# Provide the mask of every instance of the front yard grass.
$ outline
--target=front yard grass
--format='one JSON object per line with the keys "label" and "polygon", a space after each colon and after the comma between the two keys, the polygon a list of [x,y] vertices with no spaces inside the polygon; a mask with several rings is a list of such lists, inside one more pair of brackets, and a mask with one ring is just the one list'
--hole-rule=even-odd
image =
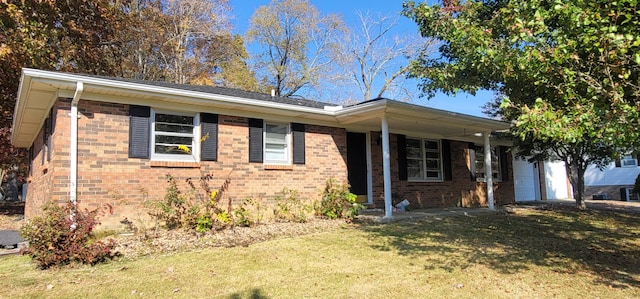
{"label": "front yard grass", "polygon": [[356,224],[324,232],[291,238],[283,238],[241,247],[199,249],[168,254],[155,254],[132,259],[122,258],[111,263],[93,267],[77,266],[45,271],[37,270],[26,256],[0,256],[0,287],[3,291],[1,297],[81,298],[165,297],[200,298],[552,298],[639,298],[640,292],[640,215],[608,211],[539,210],[519,209],[512,213],[502,213],[436,218],[382,225],[376,224]]}

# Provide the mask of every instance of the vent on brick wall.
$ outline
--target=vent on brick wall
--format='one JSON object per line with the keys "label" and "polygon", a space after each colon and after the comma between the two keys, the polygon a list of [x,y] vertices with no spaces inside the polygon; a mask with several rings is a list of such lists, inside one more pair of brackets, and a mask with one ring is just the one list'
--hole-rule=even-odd
{"label": "vent on brick wall", "polygon": [[608,194],[594,194],[593,196],[593,200],[608,200],[609,198]]}

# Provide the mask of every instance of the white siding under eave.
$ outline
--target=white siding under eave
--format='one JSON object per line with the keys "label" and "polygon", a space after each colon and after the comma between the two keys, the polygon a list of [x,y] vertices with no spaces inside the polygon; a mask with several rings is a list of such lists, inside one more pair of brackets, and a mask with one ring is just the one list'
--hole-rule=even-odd
{"label": "white siding under eave", "polygon": [[585,186],[614,186],[618,185],[622,186],[627,185],[634,185],[636,178],[640,173],[640,167],[616,167],[614,163],[610,163],[605,169],[601,170],[594,166],[589,166],[585,173]]}

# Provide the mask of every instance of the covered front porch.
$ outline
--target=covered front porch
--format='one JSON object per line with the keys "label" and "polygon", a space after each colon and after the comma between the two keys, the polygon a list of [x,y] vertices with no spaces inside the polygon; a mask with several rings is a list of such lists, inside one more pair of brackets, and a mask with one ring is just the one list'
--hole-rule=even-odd
{"label": "covered front porch", "polygon": [[384,217],[393,218],[393,204],[406,199],[416,208],[427,208],[465,206],[487,206],[489,210],[495,209],[496,193],[499,201],[512,201],[513,191],[510,155],[506,155],[510,141],[498,138],[496,133],[509,129],[509,124],[501,121],[466,115],[384,99],[377,99],[342,109],[336,115],[339,122],[347,128],[347,152],[349,179],[353,192],[365,199],[366,204],[384,210]]}

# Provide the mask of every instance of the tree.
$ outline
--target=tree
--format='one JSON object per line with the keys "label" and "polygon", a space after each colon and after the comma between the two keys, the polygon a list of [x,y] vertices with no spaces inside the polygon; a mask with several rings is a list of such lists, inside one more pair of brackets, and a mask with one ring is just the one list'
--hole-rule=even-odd
{"label": "tree", "polygon": [[359,23],[355,29],[348,32],[340,45],[339,50],[334,52],[336,56],[335,60],[341,66],[342,74],[338,81],[348,82],[356,86],[360,93],[356,101],[364,101],[381,97],[385,94],[393,93],[396,99],[410,100],[414,95],[404,86],[408,67],[408,60],[415,58],[419,55],[425,55],[431,50],[434,43],[434,39],[423,39],[418,34],[391,35],[398,22],[399,16],[389,15],[383,15],[373,16],[369,13],[357,12]]}
{"label": "tree", "polygon": [[302,88],[310,88],[317,87],[322,81],[323,75],[327,75],[332,59],[328,54],[336,48],[338,42],[336,38],[338,33],[344,30],[342,20],[336,15],[330,15],[322,16],[315,7],[305,0],[274,0],[267,6],[261,6],[254,13],[250,19],[250,26],[247,32],[247,41],[257,43],[264,51],[256,56],[257,61],[254,66],[263,80],[263,92],[273,88],[277,96],[289,96],[299,93]]}
{"label": "tree", "polygon": [[480,89],[495,90],[504,96],[497,112],[515,125],[511,129],[517,145],[526,154],[564,160],[578,208],[584,208],[584,172],[588,164],[604,165],[617,153],[637,145],[640,85],[638,81],[640,54],[639,16],[636,12],[636,2],[631,0],[611,1],[600,0],[590,1],[517,1],[513,0],[493,1],[465,1],[447,0],[435,5],[404,3],[404,13],[416,21],[423,36],[436,38],[441,41],[440,57],[423,56],[413,61],[410,68],[411,75],[422,79],[421,88],[427,95],[433,95],[436,90],[450,93],[465,91],[473,93]]}
{"label": "tree", "polygon": [[254,74],[250,71],[246,63],[248,56],[241,36],[231,34],[230,11],[227,0],[209,0],[205,1],[185,0],[162,1],[156,0],[139,0],[128,3],[127,8],[130,26],[119,32],[122,54],[118,63],[120,76],[127,78],[204,85],[214,85],[232,87],[248,90],[257,90],[257,85]]}
{"label": "tree", "polygon": [[58,1],[41,1],[28,0],[24,1],[0,1],[0,110],[2,114],[0,121],[0,170],[18,165],[23,173],[27,168],[27,154],[25,150],[13,148],[10,143],[10,129],[12,125],[14,108],[22,66],[49,70],[74,71],[92,74],[111,75],[115,68],[111,57],[119,51],[114,34],[123,27],[123,8],[110,1],[86,1],[80,0]]}

